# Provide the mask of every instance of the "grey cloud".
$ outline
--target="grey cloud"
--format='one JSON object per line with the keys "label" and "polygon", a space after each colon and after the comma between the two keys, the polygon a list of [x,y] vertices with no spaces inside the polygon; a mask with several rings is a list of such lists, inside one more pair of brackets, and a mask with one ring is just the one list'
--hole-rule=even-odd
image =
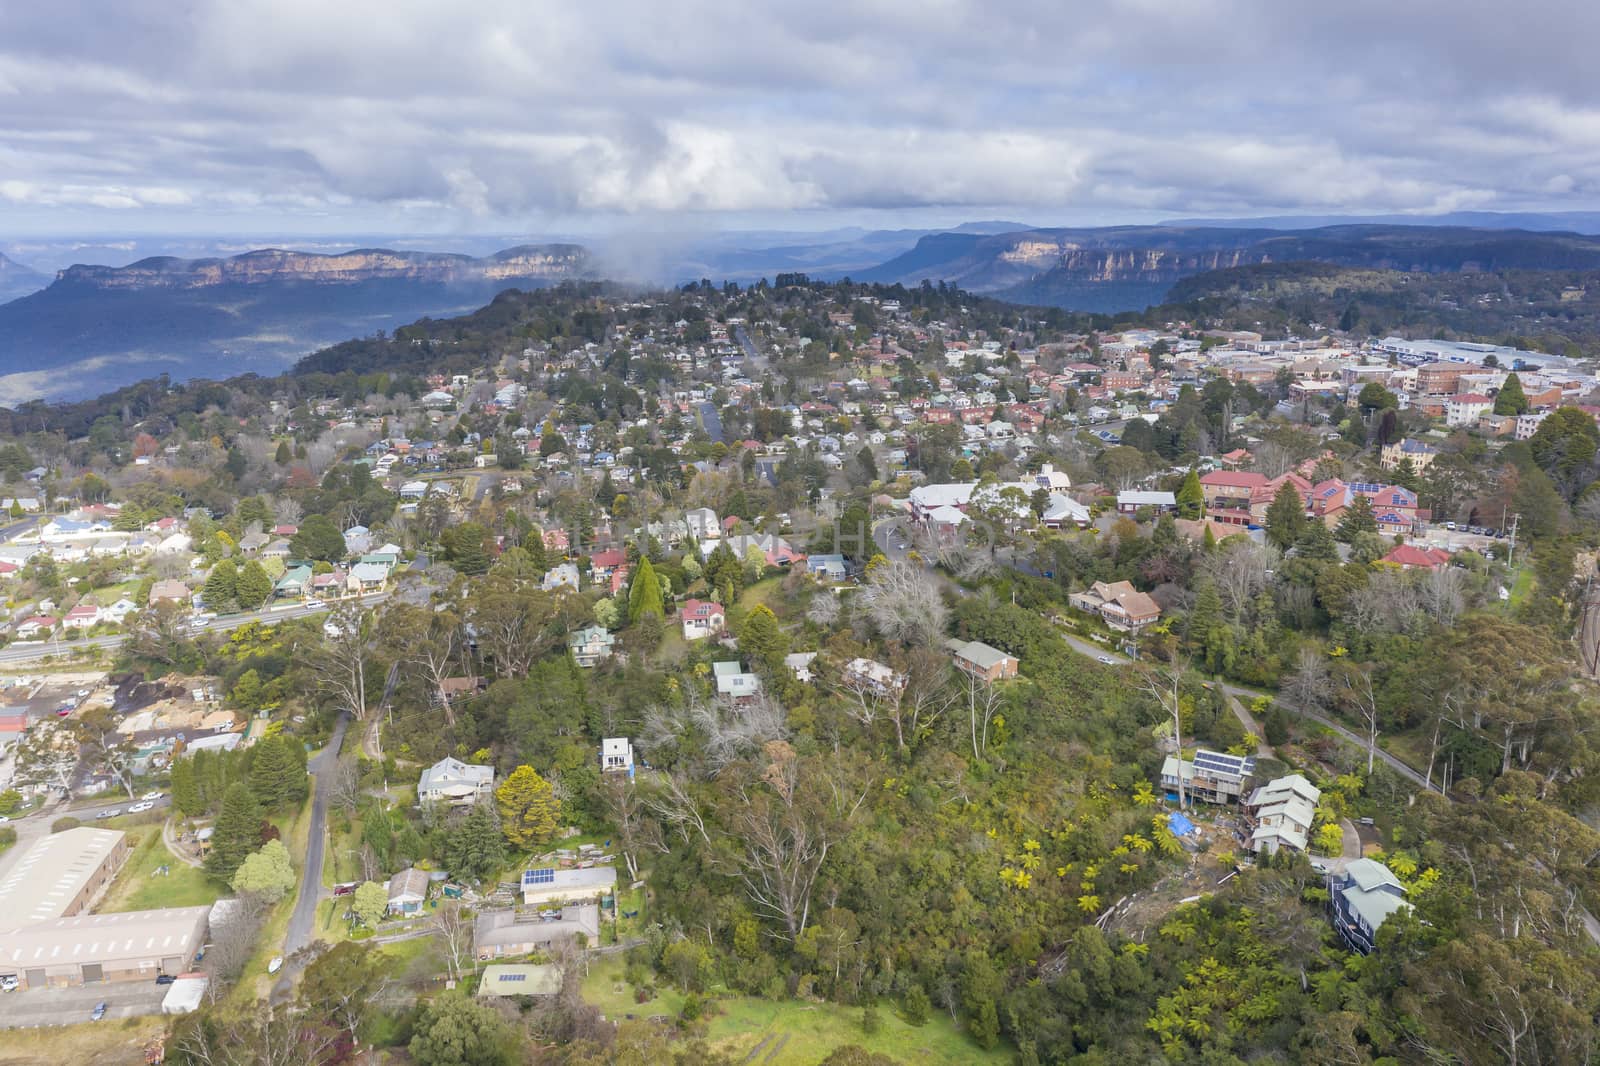
{"label": "grey cloud", "polygon": [[1600,35],[1600,4],[1535,0],[1513,8],[1471,0],[1360,1],[1316,7],[1251,0],[1117,0],[1100,4],[826,1],[799,5],[664,4],[634,0],[578,4],[489,0],[465,7],[415,2],[274,0],[117,6],[71,1],[0,7],[0,223],[72,209],[74,220],[241,218],[255,212],[337,230],[397,216],[467,226],[604,215],[833,213],[1004,208],[1038,218],[1090,214],[1589,207],[1600,181],[1600,94],[1588,48]]}

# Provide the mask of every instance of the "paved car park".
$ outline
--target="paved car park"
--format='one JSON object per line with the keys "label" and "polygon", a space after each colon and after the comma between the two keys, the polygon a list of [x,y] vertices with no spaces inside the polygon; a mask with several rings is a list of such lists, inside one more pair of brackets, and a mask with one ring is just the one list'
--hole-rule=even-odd
{"label": "paved car park", "polygon": [[125,1018],[159,1013],[162,1002],[170,986],[156,984],[153,978],[148,981],[115,982],[73,987],[21,990],[0,994],[0,1028],[28,1028],[86,1023],[97,1004],[103,1001],[108,1005],[102,1024]]}

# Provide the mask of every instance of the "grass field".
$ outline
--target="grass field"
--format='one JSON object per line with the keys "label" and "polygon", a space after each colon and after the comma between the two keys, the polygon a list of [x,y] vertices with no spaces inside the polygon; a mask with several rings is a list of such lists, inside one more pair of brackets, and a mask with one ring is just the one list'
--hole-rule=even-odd
{"label": "grass field", "polygon": [[[855,1044],[916,1066],[957,1066],[968,1063],[1003,1063],[1011,1061],[1011,1053],[1000,1050],[987,1052],[975,1045],[944,1015],[935,1014],[923,1027],[910,1026],[887,1002],[878,1006],[881,1024],[877,1033],[868,1036],[861,1026],[862,1009],[808,1001],[773,1001],[738,995],[715,996],[707,1008],[705,1038],[713,1045],[740,1060],[760,1045],[761,1051],[750,1061],[766,1066],[812,1066],[840,1046]],[[634,1001],[633,989],[622,980],[625,960],[613,957],[595,965],[583,985],[583,998],[617,1021],[631,1014],[640,1018],[662,1014],[676,1016],[682,1007],[684,997],[668,985],[658,985],[658,997],[640,1005]]]}
{"label": "grass field", "polygon": [[[188,866],[169,852],[162,840],[160,824],[128,830],[130,855],[98,909],[105,913],[211,904],[223,894],[221,887],[209,879],[203,870]],[[166,875],[155,874],[164,865],[169,869]]]}
{"label": "grass field", "polygon": [[38,1030],[0,1030],[0,1066],[54,1066],[58,1064],[104,1064],[111,1066],[144,1063],[144,1046],[162,1031],[164,1020],[159,1016],[153,1016]]}

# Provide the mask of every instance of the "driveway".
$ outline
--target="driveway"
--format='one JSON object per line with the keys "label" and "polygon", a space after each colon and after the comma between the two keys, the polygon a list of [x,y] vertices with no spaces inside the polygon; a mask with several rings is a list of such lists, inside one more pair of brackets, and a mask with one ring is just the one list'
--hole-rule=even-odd
{"label": "driveway", "polygon": [[[315,780],[312,816],[299,893],[287,929],[282,954],[286,958],[310,943],[318,904],[321,898],[326,835],[326,818],[332,787],[332,773],[337,764],[343,739],[349,720],[348,715],[341,715],[328,744],[310,763],[308,768]],[[291,967],[285,965],[273,995],[287,994],[292,978]]]}
{"label": "driveway", "polygon": [[113,982],[77,987],[22,990],[0,995],[0,1028],[23,1028],[89,1023],[92,1010],[101,1000],[108,1004],[107,1014],[100,1024],[113,1025],[113,1020],[159,1013],[169,986],[155,984],[153,977],[149,981]]}

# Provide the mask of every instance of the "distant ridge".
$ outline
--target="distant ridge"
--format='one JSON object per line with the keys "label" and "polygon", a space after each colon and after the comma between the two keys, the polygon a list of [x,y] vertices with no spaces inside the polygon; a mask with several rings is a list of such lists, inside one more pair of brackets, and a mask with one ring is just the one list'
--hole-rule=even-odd
{"label": "distant ridge", "polygon": [[0,403],[11,404],[30,398],[76,398],[164,373],[177,381],[198,376],[220,378],[247,372],[278,373],[302,355],[328,344],[385,330],[428,316],[455,315],[478,309],[506,288],[534,288],[594,275],[589,250],[574,244],[522,245],[479,258],[455,254],[364,249],[327,254],[264,248],[225,258],[150,257],[125,266],[74,265],[61,271],[47,287],[0,306]]}
{"label": "distant ridge", "polygon": [[13,300],[45,288],[49,283],[49,277],[22,265],[0,253],[0,304]]}

